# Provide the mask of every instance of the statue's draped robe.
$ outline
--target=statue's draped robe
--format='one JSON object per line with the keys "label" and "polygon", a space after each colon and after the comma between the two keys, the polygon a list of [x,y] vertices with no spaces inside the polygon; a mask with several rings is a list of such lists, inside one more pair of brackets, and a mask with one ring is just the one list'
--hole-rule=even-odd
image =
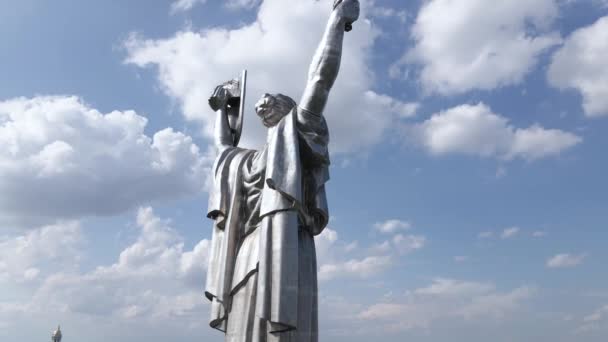
{"label": "statue's draped robe", "polygon": [[316,342],[318,329],[316,256],[313,236],[321,233],[329,220],[324,184],[329,179],[328,130],[323,117],[296,107],[275,126],[268,130],[267,143],[262,151],[256,151],[230,147],[220,152],[214,166],[214,188],[210,194],[208,217],[214,220],[214,224],[205,295],[211,302],[211,326],[226,333],[226,342],[291,341]]}

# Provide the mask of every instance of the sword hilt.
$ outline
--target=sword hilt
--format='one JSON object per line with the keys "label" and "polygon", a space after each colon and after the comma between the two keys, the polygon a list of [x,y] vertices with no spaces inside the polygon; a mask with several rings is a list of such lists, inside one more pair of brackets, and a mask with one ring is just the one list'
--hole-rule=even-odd
{"label": "sword hilt", "polygon": [[[346,32],[350,32],[352,30],[353,26],[352,27],[352,22],[350,22],[345,24],[345,30]],[[342,0],[334,0],[333,9],[334,10],[344,1]]]}

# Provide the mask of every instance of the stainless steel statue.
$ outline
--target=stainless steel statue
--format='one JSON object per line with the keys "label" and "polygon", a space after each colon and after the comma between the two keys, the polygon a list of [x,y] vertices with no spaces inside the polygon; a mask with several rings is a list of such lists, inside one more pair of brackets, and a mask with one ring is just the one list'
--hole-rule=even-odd
{"label": "stainless steel statue", "polygon": [[219,153],[214,165],[214,188],[210,194],[208,217],[214,220],[212,241],[205,294],[211,302],[211,326],[225,333],[228,342],[318,342],[317,271],[314,236],[320,234],[328,223],[328,212],[324,185],[329,179],[328,129],[323,114],[330,90],[338,74],[341,59],[344,32],[349,31],[359,15],[359,2],[355,0],[336,0],[322,40],[312,62],[305,90],[299,104],[287,96],[280,94],[264,94],[255,106],[256,113],[268,129],[267,144],[259,151],[237,148],[242,122],[242,106],[244,102],[245,74],[240,80],[234,80],[217,87],[209,102],[216,113],[215,140]]}

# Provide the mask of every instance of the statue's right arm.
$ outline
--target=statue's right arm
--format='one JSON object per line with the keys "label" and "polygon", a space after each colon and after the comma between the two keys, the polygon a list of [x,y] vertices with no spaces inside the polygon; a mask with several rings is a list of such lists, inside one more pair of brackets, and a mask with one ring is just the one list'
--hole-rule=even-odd
{"label": "statue's right arm", "polygon": [[216,116],[214,134],[215,146],[220,152],[232,146],[232,136],[231,131],[228,124],[227,115],[225,106],[216,111]]}
{"label": "statue's right arm", "polygon": [[335,0],[336,5],[331,14],[321,41],[317,49],[310,66],[308,80],[302,97],[299,104],[302,108],[318,115],[322,114],[328,98],[329,93],[337,77],[341,63],[344,34],[346,24],[351,24],[359,18],[359,0]]}

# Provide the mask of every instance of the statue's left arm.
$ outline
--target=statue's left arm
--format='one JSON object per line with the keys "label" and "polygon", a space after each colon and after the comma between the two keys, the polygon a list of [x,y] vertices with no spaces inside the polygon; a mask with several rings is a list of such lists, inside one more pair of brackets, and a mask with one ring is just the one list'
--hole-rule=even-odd
{"label": "statue's left arm", "polygon": [[300,107],[312,113],[321,115],[326,105],[329,93],[335,81],[339,71],[342,55],[342,48],[345,31],[345,27],[358,19],[359,15],[359,0],[336,0],[322,39],[317,49],[310,67],[307,84],[299,104]]}

